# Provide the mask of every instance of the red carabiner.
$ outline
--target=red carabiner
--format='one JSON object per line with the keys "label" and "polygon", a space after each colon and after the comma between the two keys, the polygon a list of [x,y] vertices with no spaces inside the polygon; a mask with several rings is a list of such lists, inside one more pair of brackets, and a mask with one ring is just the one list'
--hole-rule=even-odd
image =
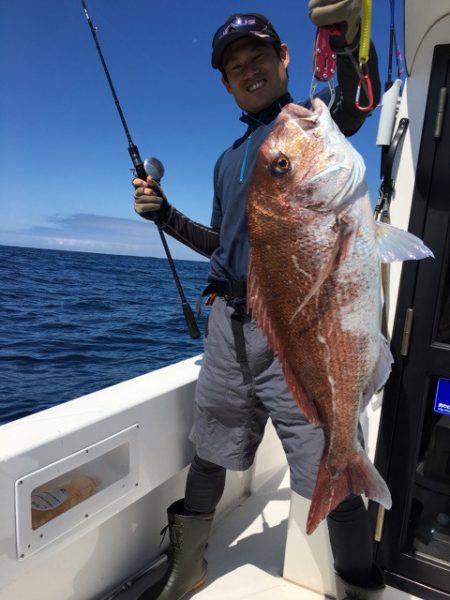
{"label": "red carabiner", "polygon": [[[367,112],[372,110],[374,105],[374,99],[373,94],[372,83],[369,75],[367,73],[362,75],[358,84],[355,100],[355,105],[357,109],[363,112]],[[360,99],[361,89],[364,82],[364,90],[368,98],[368,103],[366,106],[362,106],[359,101]]]}
{"label": "red carabiner", "polygon": [[317,29],[316,37],[314,46],[313,61],[313,73],[315,78],[322,82],[326,82],[333,78],[337,68],[336,58],[336,53],[331,49],[330,42],[330,36],[340,34],[341,30],[334,26],[324,26]]}
{"label": "red carabiner", "polygon": [[310,99],[312,103],[319,82],[324,82],[328,83],[330,95],[328,107],[331,108],[335,100],[335,92],[334,77],[337,70],[337,56],[335,51],[331,49],[330,40],[330,36],[342,35],[341,29],[334,25],[319,27],[317,30],[313,55],[313,73],[310,90]]}

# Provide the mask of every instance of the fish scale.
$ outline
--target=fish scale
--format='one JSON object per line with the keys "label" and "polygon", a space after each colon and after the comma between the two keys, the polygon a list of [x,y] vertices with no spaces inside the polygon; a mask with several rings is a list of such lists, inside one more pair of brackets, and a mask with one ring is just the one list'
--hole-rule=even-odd
{"label": "fish scale", "polygon": [[[380,260],[404,260],[405,256],[421,258],[433,255],[420,241],[409,233],[384,226],[383,235],[379,236],[372,217],[363,160],[338,129],[325,105],[316,98],[311,111],[296,104],[286,105],[259,150],[249,187],[247,214],[250,248],[248,279],[248,305],[258,325],[267,336],[269,345],[277,354],[292,395],[310,422],[324,428],[325,445],[307,523],[307,532],[312,533],[322,519],[351,493],[364,494],[390,508],[391,500],[389,490],[358,441],[357,430],[360,412],[374,392],[383,385],[389,375],[392,358],[386,341],[380,333],[381,307]],[[399,250],[400,245],[408,247],[408,251]]]}

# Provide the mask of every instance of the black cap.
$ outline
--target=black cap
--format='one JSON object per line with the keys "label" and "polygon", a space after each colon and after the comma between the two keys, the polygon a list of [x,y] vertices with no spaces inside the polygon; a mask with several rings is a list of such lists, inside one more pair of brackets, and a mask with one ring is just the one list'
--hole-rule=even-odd
{"label": "black cap", "polygon": [[281,41],[279,36],[268,19],[264,15],[255,13],[250,14],[246,13],[238,13],[230,16],[227,20],[217,31],[214,36],[212,44],[212,54],[211,63],[213,68],[220,69],[222,56],[225,49],[229,44],[243,37],[253,37],[267,43],[273,44]]}

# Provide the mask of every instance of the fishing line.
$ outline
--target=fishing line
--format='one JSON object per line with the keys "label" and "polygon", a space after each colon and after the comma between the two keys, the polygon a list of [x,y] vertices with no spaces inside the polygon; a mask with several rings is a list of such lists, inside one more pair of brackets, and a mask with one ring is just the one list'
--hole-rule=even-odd
{"label": "fishing line", "polygon": [[[109,36],[110,44],[105,44],[108,46],[118,46],[122,43],[123,48],[129,50],[134,50],[135,56],[140,56],[144,61],[146,56],[143,56],[143,49],[144,45],[138,45],[134,36],[127,37],[121,30],[117,28],[117,23],[114,23],[106,14],[102,14],[101,18],[102,22],[102,26],[95,26],[97,32],[100,32],[108,30],[114,33],[114,37]],[[152,64],[152,69],[158,65]],[[111,51],[107,46],[107,52]],[[115,49],[117,52],[117,47]]]}

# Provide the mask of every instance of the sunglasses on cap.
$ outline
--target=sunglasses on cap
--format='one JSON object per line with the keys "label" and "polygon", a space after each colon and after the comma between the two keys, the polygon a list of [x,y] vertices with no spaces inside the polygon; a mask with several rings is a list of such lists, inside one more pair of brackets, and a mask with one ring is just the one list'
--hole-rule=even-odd
{"label": "sunglasses on cap", "polygon": [[262,15],[258,14],[234,14],[218,29],[213,38],[212,47],[213,49],[211,62],[214,69],[220,68],[222,54],[226,47],[232,42],[240,38],[248,36],[252,36],[271,43],[281,40],[268,19]]}

